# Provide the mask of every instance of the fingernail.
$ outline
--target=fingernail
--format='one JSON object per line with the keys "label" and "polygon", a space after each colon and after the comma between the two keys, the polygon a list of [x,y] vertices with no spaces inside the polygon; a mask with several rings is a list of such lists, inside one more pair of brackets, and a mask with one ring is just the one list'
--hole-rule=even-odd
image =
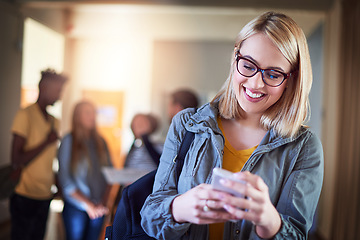
{"label": "fingernail", "polygon": [[225,210],[229,210],[230,208],[231,207],[227,204],[226,203],[223,207]]}
{"label": "fingernail", "polygon": [[219,181],[222,185],[227,186],[229,185],[229,181],[226,179],[220,179],[220,181]]}

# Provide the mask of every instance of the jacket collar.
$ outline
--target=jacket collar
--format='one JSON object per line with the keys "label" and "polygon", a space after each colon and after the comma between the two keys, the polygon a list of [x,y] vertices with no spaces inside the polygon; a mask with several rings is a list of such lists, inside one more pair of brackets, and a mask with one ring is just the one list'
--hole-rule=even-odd
{"label": "jacket collar", "polygon": [[202,132],[206,132],[210,130],[213,131],[217,134],[222,134],[221,130],[219,128],[217,123],[217,119],[219,112],[217,105],[213,106],[212,104],[208,103],[197,109],[197,110],[190,118],[188,122],[186,124],[186,129],[189,131],[196,132],[194,133]]}
{"label": "jacket collar", "polygon": [[[218,126],[217,122],[217,118],[219,113],[218,104],[216,103],[214,104],[208,103],[198,108],[196,112],[191,116],[186,124],[186,130],[197,133],[202,132],[212,132],[217,135],[222,135],[222,133]],[[266,134],[262,140],[259,145],[258,150],[269,151],[287,143],[295,141],[297,139],[306,132],[309,130],[303,126],[295,137],[282,137],[277,134],[273,128],[268,130]]]}

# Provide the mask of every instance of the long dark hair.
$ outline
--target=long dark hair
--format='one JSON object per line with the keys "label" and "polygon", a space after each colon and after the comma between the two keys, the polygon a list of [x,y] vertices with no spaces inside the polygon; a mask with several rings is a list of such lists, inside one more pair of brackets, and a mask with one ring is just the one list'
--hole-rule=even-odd
{"label": "long dark hair", "polygon": [[93,108],[95,115],[95,106],[89,101],[84,100],[76,104],[73,112],[72,125],[72,129],[71,133],[72,137],[71,162],[71,168],[72,172],[74,172],[78,163],[82,157],[86,156],[85,157],[89,162],[90,169],[92,167],[89,154],[89,151],[85,142],[90,139],[94,140],[96,147],[98,160],[100,161],[101,165],[106,164],[107,159],[107,155],[105,143],[103,139],[98,132],[96,128],[96,123],[90,131],[83,126],[80,119],[82,110],[85,106],[89,106]]}

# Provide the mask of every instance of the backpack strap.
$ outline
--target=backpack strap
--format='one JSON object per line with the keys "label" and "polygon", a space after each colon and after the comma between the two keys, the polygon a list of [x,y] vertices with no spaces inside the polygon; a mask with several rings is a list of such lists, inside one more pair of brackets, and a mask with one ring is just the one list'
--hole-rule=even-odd
{"label": "backpack strap", "polygon": [[176,167],[176,185],[178,184],[178,180],[182,170],[184,162],[185,157],[195,136],[195,133],[187,131],[186,132],[184,138],[181,143],[179,152],[175,159]]}
{"label": "backpack strap", "polygon": [[152,159],[156,165],[157,166],[159,165],[159,161],[161,154],[155,149],[154,145],[150,140],[148,135],[146,134],[141,137],[145,147]]}

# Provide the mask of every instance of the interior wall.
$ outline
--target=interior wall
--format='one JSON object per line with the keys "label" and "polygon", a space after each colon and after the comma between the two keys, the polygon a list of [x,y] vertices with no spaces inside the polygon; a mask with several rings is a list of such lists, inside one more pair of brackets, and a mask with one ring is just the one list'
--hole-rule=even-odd
{"label": "interior wall", "polygon": [[21,74],[22,58],[22,45],[23,23],[23,19],[20,13],[15,9],[0,1],[0,30],[1,34],[0,43],[0,50],[1,54],[0,61],[0,70],[1,74],[0,89],[0,108],[2,115],[0,129],[0,166],[6,163],[10,163],[10,147],[11,137],[10,130],[13,119],[17,110],[18,110],[20,102]]}
{"label": "interior wall", "polygon": [[[10,163],[10,157],[11,135],[10,130],[14,116],[19,107],[20,103],[21,75],[22,53],[22,43],[23,19],[18,10],[6,4],[6,3],[0,2],[0,31],[1,35],[0,40],[0,70],[1,74],[0,81],[0,110],[1,114],[0,135],[0,166]],[[7,203],[2,201],[0,204],[0,223],[9,218]]]}
{"label": "interior wall", "polygon": [[[64,36],[36,21],[30,18],[26,18],[24,24],[23,50],[21,78],[21,102],[20,107],[22,108],[26,107],[30,104],[36,102],[38,95],[38,86],[41,76],[41,71],[50,68],[58,72],[62,72],[64,63]],[[61,101],[57,101],[54,105],[47,107],[47,111],[58,119],[61,119],[62,105]]]}
{"label": "interior wall", "polygon": [[324,239],[331,239],[331,233],[333,226],[332,225],[334,201],[334,195],[336,179],[336,169],[338,150],[337,148],[338,144],[339,128],[338,130],[339,123],[338,119],[339,111],[339,85],[341,80],[339,77],[339,65],[341,68],[341,64],[339,63],[341,47],[340,45],[341,13],[340,1],[336,1],[334,8],[330,11],[328,13],[325,20],[324,33],[324,68],[323,103],[324,101],[322,128],[322,140],[325,162],[325,171],[323,188],[320,198],[318,225],[317,233]]}
{"label": "interior wall", "polygon": [[121,36],[123,38],[135,38],[166,39],[180,40],[181,39],[219,39],[233,40],[240,29],[249,21],[263,12],[271,10],[279,11],[289,15],[303,28],[305,34],[311,33],[318,23],[324,16],[323,12],[279,9],[243,8],[223,8],[201,7],[183,7],[128,5],[80,5],[73,8],[71,18],[68,24],[68,35],[75,38],[88,37],[97,38]]}
{"label": "interior wall", "polygon": [[309,97],[310,100],[311,114],[308,124],[317,135],[317,136],[321,138],[322,134],[323,103],[323,53],[324,55],[323,46],[324,39],[323,36],[324,32],[323,28],[325,28],[322,21],[310,36],[309,34],[308,41],[309,49],[311,61],[313,76],[313,82],[311,90]]}
{"label": "interior wall", "polygon": [[21,12],[21,14],[45,25],[46,26],[59,33],[64,34],[66,33],[66,27],[65,23],[67,22],[65,18],[65,12],[63,9],[59,8],[47,8],[44,12],[44,8],[30,8],[22,7],[19,9]]}
{"label": "interior wall", "polygon": [[70,81],[64,94],[63,109],[63,120],[62,124],[64,133],[70,131],[70,119],[74,104],[81,99],[83,90],[96,90],[113,92],[120,91],[124,92],[124,105],[123,114],[124,128],[120,129],[120,133],[125,140],[123,148],[127,150],[132,141],[132,135],[128,127],[129,127],[132,116],[139,111],[148,112],[151,105],[150,101],[151,77],[151,49],[150,42],[143,41],[139,39],[132,41],[116,38],[110,39],[106,38],[102,39],[82,38],[71,38],[67,40],[68,51],[66,58],[67,71],[70,71]]}
{"label": "interior wall", "polygon": [[164,138],[168,128],[170,119],[168,119],[167,110],[170,98],[170,94],[174,91],[181,88],[187,88],[191,89],[198,94],[201,105],[211,100],[220,89],[229,74],[230,65],[230,61],[234,45],[234,41],[155,41],[154,45],[153,68],[153,82],[151,92],[152,111],[162,118],[162,137]]}

